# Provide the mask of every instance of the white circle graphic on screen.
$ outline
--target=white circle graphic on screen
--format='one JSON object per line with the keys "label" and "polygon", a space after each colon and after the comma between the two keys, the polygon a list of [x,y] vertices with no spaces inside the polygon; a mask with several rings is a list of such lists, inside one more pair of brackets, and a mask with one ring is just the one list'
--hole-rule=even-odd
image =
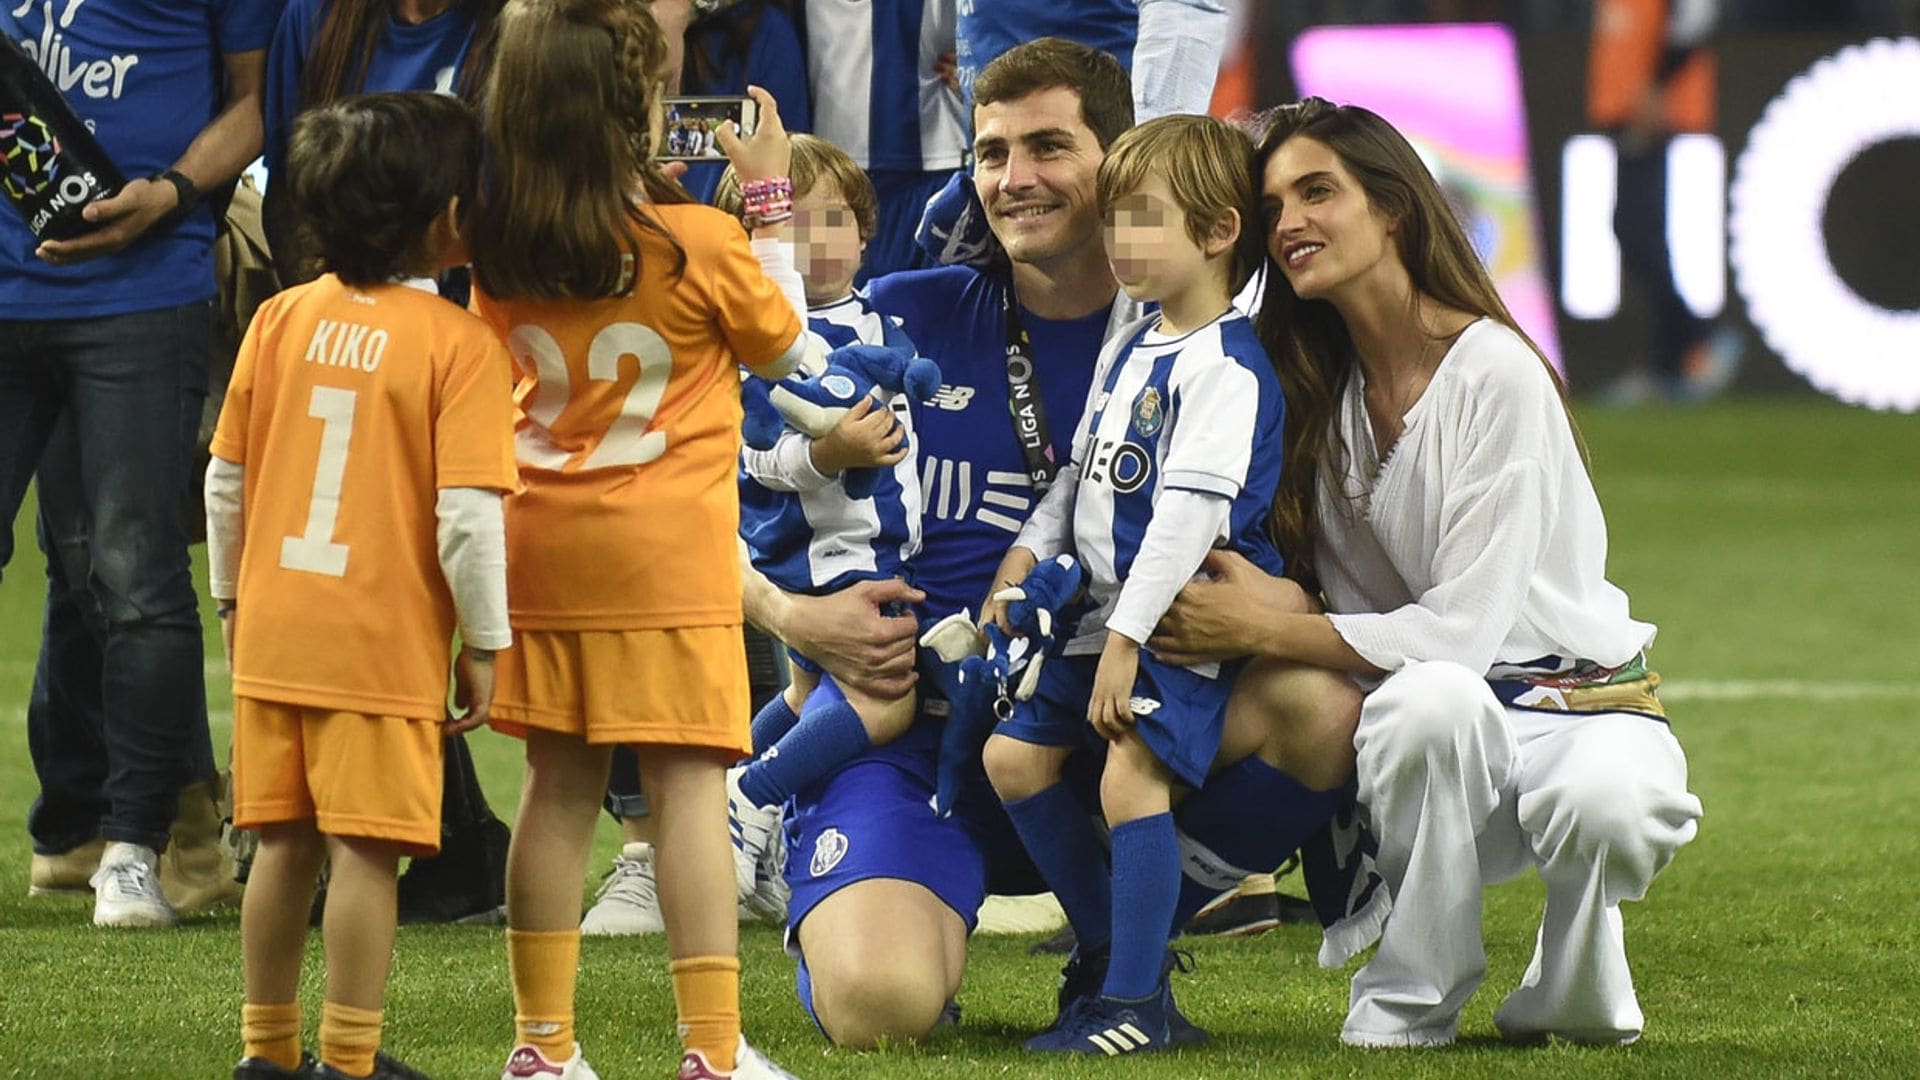
{"label": "white circle graphic on screen", "polygon": [[1730,255],[1736,287],[1746,301],[1751,321],[1788,366],[1825,393],[1854,404],[1904,411],[1920,409],[1920,311],[1888,309],[1865,300],[1840,278],[1828,255],[1821,222],[1830,192],[1845,167],[1866,149],[1887,141],[1920,137],[1920,39],[1904,38],[1850,46],[1818,62],[1796,78],[1769,105],[1736,163],[1731,193]]}

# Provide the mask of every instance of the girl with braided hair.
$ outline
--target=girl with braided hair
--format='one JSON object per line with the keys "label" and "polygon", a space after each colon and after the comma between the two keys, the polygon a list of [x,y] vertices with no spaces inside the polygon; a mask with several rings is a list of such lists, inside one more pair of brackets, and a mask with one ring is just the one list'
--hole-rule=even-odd
{"label": "girl with braided hair", "polygon": [[749,141],[727,128],[719,137],[747,189],[751,241],[734,218],[694,202],[649,156],[663,125],[659,89],[667,47],[648,6],[623,0],[510,0],[501,13],[483,106],[493,156],[472,229],[477,312],[504,338],[518,366],[516,441],[521,480],[507,513],[510,619],[516,643],[499,657],[495,727],[526,739],[527,769],[507,874],[508,945],[516,1008],[516,1043],[502,1076],[592,1079],[572,1030],[582,882],[613,746],[634,744],[657,826],[657,866],[683,1053],[679,1077],[785,1077],[740,1035],[734,865],[727,824],[724,765],[749,754],[749,687],[743,652],[736,474],[741,418],[737,364],[774,379],[797,367],[808,351],[801,280],[775,237],[790,212],[789,145],[773,98],[755,88],[761,124]]}

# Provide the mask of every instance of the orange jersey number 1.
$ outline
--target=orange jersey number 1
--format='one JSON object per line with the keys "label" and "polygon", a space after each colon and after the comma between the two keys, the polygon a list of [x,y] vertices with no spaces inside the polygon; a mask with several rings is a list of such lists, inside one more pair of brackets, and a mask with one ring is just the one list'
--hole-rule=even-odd
{"label": "orange jersey number 1", "polygon": [[283,568],[344,577],[350,548],[332,540],[337,523],[356,403],[356,392],[335,387],[315,386],[311,392],[307,415],[322,422],[321,442],[310,499],[304,534],[283,538],[279,563]]}
{"label": "orange jersey number 1", "polygon": [[[672,352],[666,341],[654,330],[640,323],[618,322],[603,327],[589,343],[586,370],[592,382],[618,382],[622,357],[634,356],[640,372],[617,415],[579,465],[579,470],[642,465],[661,457],[668,447],[665,432],[648,430],[672,376]],[[553,335],[539,325],[525,324],[513,328],[507,345],[522,369],[537,377],[540,387],[525,413],[533,423],[517,439],[518,456],[525,465],[562,471],[577,452],[557,444],[552,434],[571,401],[572,379],[564,351]]]}

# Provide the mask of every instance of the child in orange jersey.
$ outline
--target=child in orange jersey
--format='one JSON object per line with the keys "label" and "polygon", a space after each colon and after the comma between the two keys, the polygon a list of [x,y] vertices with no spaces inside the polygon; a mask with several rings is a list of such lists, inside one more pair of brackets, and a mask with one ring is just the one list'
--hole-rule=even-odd
{"label": "child in orange jersey", "polygon": [[[207,489],[210,574],[234,674],[235,821],[262,834],[241,916],[245,967],[244,1052],[235,1080],[419,1076],[379,1050],[383,1002],[395,936],[397,863],[401,856],[432,854],[439,846],[443,732],[466,730],[486,720],[492,695],[494,650],[508,645],[502,495],[516,484],[505,351],[483,322],[433,293],[432,274],[467,260],[462,218],[473,197],[483,151],[479,121],[461,101],[425,92],[349,98],[308,113],[295,126],[290,155],[293,201],[330,273],[273,297],[258,311],[245,338],[212,447]],[[322,859],[332,866],[323,927],[327,973],[318,1068],[302,1053],[297,989],[310,903]],[[446,715],[447,675],[455,624],[463,637],[453,680],[463,718]]]}
{"label": "child in orange jersey", "polygon": [[473,231],[477,310],[508,343],[521,371],[516,439],[523,486],[510,499],[508,542],[515,647],[501,655],[494,726],[527,738],[527,774],[507,867],[508,942],[516,1009],[516,1041],[504,1077],[593,1078],[573,1034],[583,877],[613,745],[635,744],[657,825],[657,866],[683,1053],[680,1078],[785,1076],[740,1037],[735,879],[727,822],[724,766],[750,752],[735,475],[741,419],[738,364],[761,376],[783,376],[808,354],[800,279],[774,237],[789,211],[788,145],[773,99],[756,90],[761,122],[751,141],[721,136],[758,215],[752,244],[733,218],[693,202],[650,161],[666,47],[647,5],[620,0],[512,0],[501,13],[485,113],[493,159]]}

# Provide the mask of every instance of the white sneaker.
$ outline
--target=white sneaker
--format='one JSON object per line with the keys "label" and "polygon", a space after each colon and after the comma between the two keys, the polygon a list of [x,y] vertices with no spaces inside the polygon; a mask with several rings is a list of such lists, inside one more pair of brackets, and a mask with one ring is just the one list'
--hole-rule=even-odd
{"label": "white sneaker", "polygon": [[753,891],[740,902],[742,918],[756,918],[778,925],[785,925],[790,889],[785,879],[786,850],[782,811],[777,807],[774,812],[774,826],[771,841],[755,866],[755,881]]}
{"label": "white sneaker", "polygon": [[102,856],[99,867],[90,880],[97,896],[93,921],[96,926],[132,928],[175,926],[179,918],[161,891],[157,874],[158,853],[144,846],[122,842],[111,842]]}
{"label": "white sneaker", "polygon": [[613,936],[661,933],[665,929],[658,898],[651,845],[644,842],[631,842],[624,845],[595,895],[595,902],[582,921],[581,933],[586,936]]}
{"label": "white sneaker", "polygon": [[726,776],[730,830],[734,851],[737,899],[745,903],[755,892],[758,865],[780,832],[781,811],[779,807],[761,807],[743,794],[739,785],[746,766],[740,765],[728,769]]}
{"label": "white sneaker", "polygon": [[798,1080],[795,1076],[780,1067],[750,1045],[742,1035],[737,1045],[735,1069],[725,1072],[715,1069],[699,1051],[688,1050],[683,1056],[678,1074],[678,1080]]}
{"label": "white sneaker", "polygon": [[537,1048],[529,1044],[516,1047],[512,1052],[501,1076],[503,1080],[599,1080],[598,1075],[585,1060],[579,1044],[575,1042],[571,1056],[562,1063],[555,1063],[546,1058]]}

